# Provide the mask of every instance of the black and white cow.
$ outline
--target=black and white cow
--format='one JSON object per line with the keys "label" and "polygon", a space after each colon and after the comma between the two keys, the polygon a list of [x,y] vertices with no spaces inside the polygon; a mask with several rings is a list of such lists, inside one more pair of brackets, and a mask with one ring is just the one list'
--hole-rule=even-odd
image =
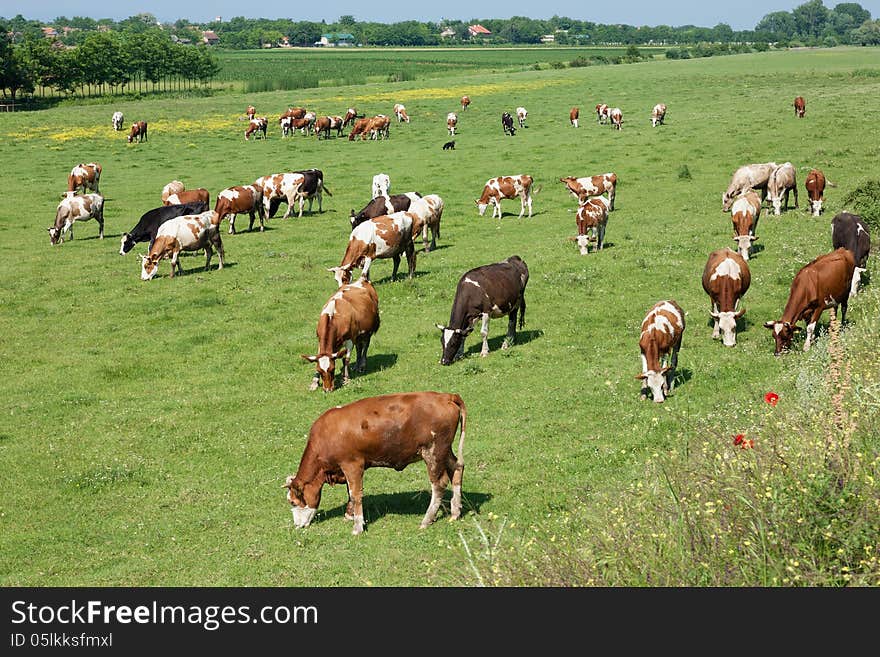
{"label": "black and white cow", "polygon": [[524,294],[529,277],[529,271],[525,262],[519,256],[514,255],[501,262],[482,266],[469,270],[460,278],[453,303],[449,321],[446,326],[435,324],[441,331],[442,356],[440,361],[441,365],[448,365],[463,356],[465,339],[472,331],[477,318],[482,320],[481,335],[483,340],[481,356],[486,357],[489,352],[487,336],[489,319],[507,315],[509,319],[506,337],[501,348],[506,349],[514,343],[518,314],[520,331],[524,324],[526,305]]}
{"label": "black and white cow", "polygon": [[842,247],[848,250],[853,254],[855,265],[850,291],[850,297],[857,295],[862,272],[866,271],[867,260],[870,250],[870,236],[868,227],[861,217],[847,212],[841,212],[832,219],[832,240],[834,249]]}
{"label": "black and white cow", "polygon": [[507,134],[512,136],[515,135],[516,129],[515,130],[513,119],[509,112],[505,111],[502,115],[501,121],[504,134]]}
{"label": "black and white cow", "polygon": [[409,210],[410,205],[413,201],[423,197],[417,192],[409,192],[402,194],[398,194],[390,196],[378,196],[371,200],[361,211],[357,213],[352,209],[350,219],[352,229],[367,220],[384,215],[389,215],[395,212],[405,211]]}
{"label": "black and white cow", "polygon": [[143,214],[135,226],[128,232],[122,234],[120,251],[120,255],[124,255],[133,249],[136,243],[149,242],[149,248],[155,239],[160,225],[171,219],[179,216],[201,214],[209,209],[207,204],[200,201],[191,203],[167,205],[155,208]]}
{"label": "black and white cow", "polygon": [[300,187],[300,195],[308,201],[309,206],[308,210],[311,214],[313,200],[317,198],[319,205],[319,212],[322,212],[322,194],[325,193],[329,196],[333,196],[329,189],[324,185],[323,172],[319,169],[312,169],[296,171],[304,176],[304,181]]}

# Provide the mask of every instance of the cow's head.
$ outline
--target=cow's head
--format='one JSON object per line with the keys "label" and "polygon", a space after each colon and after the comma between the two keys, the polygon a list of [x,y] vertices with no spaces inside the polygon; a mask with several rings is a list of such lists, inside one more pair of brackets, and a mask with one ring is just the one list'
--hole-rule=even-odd
{"label": "cow's head", "polygon": [[131,237],[129,233],[123,233],[121,239],[120,249],[119,254],[124,255],[131,251],[135,244],[135,241]]}
{"label": "cow's head", "polygon": [[728,192],[722,193],[722,212],[729,212],[731,208],[734,201],[734,196]]}
{"label": "cow's head", "polygon": [[670,367],[662,367],[659,371],[649,370],[647,372],[637,375],[635,378],[642,380],[642,388],[641,395],[642,399],[647,399],[647,392],[650,392],[655,403],[661,403],[665,400],[669,390],[666,375]]}
{"label": "cow's head", "polygon": [[288,490],[287,497],[288,501],[291,505],[294,524],[297,528],[304,528],[309,526],[317,511],[320,502],[322,486],[311,486],[306,487],[294,476],[289,474],[283,487]]}
{"label": "cow's head", "polygon": [[47,229],[49,234],[50,240],[50,244],[53,245],[63,242],[62,232],[60,228],[53,227]]}
{"label": "cow's head", "polygon": [[451,329],[439,324],[434,324],[441,332],[441,344],[442,352],[440,362],[441,365],[449,365],[463,356],[465,337],[473,331],[473,327]]}
{"label": "cow's head", "polygon": [[783,198],[783,193],[778,194],[778,195],[771,199],[772,204],[775,215],[780,215],[782,206]]}
{"label": "cow's head", "polygon": [[810,204],[811,212],[812,216],[816,217],[820,216],[823,210],[823,199],[821,198],[817,200],[810,200]]}
{"label": "cow's head", "polygon": [[737,320],[745,314],[745,308],[738,311],[723,311],[717,312],[713,310],[709,313],[713,319],[717,321],[724,346],[732,347],[736,345],[736,340]]}
{"label": "cow's head", "polygon": [[748,235],[744,235],[734,236],[732,239],[738,243],[738,251],[744,260],[749,260],[749,255],[752,243],[758,240],[758,236]]}
{"label": "cow's head", "polygon": [[484,214],[488,206],[488,203],[482,203],[480,199],[475,199],[475,203],[477,206],[479,214],[479,216],[484,216]]}
{"label": "cow's head", "polygon": [[764,323],[764,327],[773,331],[773,335],[775,340],[775,348],[774,355],[779,356],[780,354],[789,350],[794,334],[802,329],[796,325],[792,325],[790,322],[776,321],[768,321]]}
{"label": "cow's head", "polygon": [[327,268],[327,270],[333,273],[338,286],[340,287],[351,282],[352,278],[350,265],[346,266],[342,266]]}
{"label": "cow's head", "polygon": [[316,364],[316,374],[310,387],[311,391],[317,389],[318,381],[320,377],[324,392],[329,392],[335,390],[335,361],[339,358],[343,358],[348,354],[347,349],[343,348],[331,354],[322,354],[314,356],[305,355],[301,355],[302,359]]}
{"label": "cow's head", "polygon": [[142,265],[141,279],[144,281],[150,280],[155,276],[158,271],[159,262],[161,258],[160,254],[152,253],[148,255],[141,255]]}

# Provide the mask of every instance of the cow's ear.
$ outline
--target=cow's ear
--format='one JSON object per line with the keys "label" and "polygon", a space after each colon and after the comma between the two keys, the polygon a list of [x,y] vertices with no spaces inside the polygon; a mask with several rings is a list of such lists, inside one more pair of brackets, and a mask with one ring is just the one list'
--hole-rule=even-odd
{"label": "cow's ear", "polygon": [[745,313],[746,311],[744,308],[742,309],[734,315],[734,319],[738,319],[742,317]]}
{"label": "cow's ear", "polygon": [[764,322],[763,326],[768,329],[773,329],[775,326],[776,322],[772,321],[768,321]]}
{"label": "cow's ear", "polygon": [[636,375],[634,378],[638,380],[645,380],[647,377],[647,375],[643,373],[642,374]]}
{"label": "cow's ear", "polygon": [[348,350],[346,348],[342,348],[330,356],[334,359],[339,358],[344,358],[348,354]]}
{"label": "cow's ear", "polygon": [[301,358],[309,362],[313,363],[317,361],[318,357],[316,356],[311,356],[303,354],[301,354]]}
{"label": "cow's ear", "polygon": [[435,323],[435,327],[440,330],[442,331],[446,330],[446,327],[438,323]]}
{"label": "cow's ear", "polygon": [[798,333],[802,331],[802,329],[800,326],[796,325],[793,326],[789,325],[789,326],[793,333]]}

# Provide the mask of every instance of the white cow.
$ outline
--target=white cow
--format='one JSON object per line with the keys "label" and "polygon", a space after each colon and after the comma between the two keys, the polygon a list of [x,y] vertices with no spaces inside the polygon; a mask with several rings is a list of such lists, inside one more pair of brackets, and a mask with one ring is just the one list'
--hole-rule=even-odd
{"label": "white cow", "polygon": [[457,123],[457,114],[454,112],[449,112],[447,115],[447,128],[450,136],[454,136]]}
{"label": "white cow", "polygon": [[516,113],[520,128],[524,128],[526,119],[528,115],[526,108],[522,107],[516,107]]}
{"label": "white cow", "polygon": [[379,196],[383,196],[388,197],[390,188],[390,177],[384,173],[373,175],[372,184],[372,198],[376,198]]}
{"label": "white cow", "polygon": [[117,131],[121,130],[124,120],[124,114],[120,111],[115,111],[113,114],[111,119],[113,128]]}

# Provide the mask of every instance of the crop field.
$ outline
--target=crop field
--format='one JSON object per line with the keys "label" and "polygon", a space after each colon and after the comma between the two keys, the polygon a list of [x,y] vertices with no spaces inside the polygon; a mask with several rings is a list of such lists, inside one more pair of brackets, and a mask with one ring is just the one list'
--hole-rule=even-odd
{"label": "crop field", "polygon": [[[646,458],[708,426],[735,426],[772,388],[784,401],[794,397],[802,336],[791,353],[774,358],[772,337],[761,323],[780,318],[794,274],[809,261],[831,250],[830,223],[846,193],[876,173],[880,144],[876,137],[877,50],[840,48],[558,70],[464,71],[476,52],[461,53],[461,70],[436,79],[307,90],[73,106],[0,116],[0,159],[7,164],[7,200],[0,208],[0,553],[0,584],[7,586],[125,585],[142,586],[428,586],[473,584],[462,541],[491,519],[505,521],[505,541],[526,538],[538,523],[564,534],[575,531],[568,521],[600,491],[612,491],[640,477]],[[416,389],[459,393],[468,408],[462,519],[450,522],[447,499],[435,525],[418,529],[431,494],[424,464],[365,472],[366,532],[355,537],[344,518],[345,486],[325,487],[318,515],[307,530],[295,529],[282,484],[296,470],[310,425],[324,410],[370,396]],[[337,287],[327,268],[338,265],[348,241],[350,212],[369,202],[372,175],[388,172],[394,192],[439,193],[445,204],[438,250],[418,254],[415,278],[390,281],[391,261],[377,260],[370,271],[379,296],[381,327],[371,343],[367,371],[332,393],[307,390],[315,368],[299,356],[315,353],[317,315]],[[154,280],[140,281],[140,246],[120,257],[120,235],[160,201],[161,188],[172,179],[217,193],[262,175],[310,167],[322,168],[327,189],[322,211],[269,221],[266,232],[222,233],[227,266],[204,271],[202,254],[180,258],[186,275],[170,279],[167,260]],[[797,170],[800,207],[776,216],[764,207],[736,348],[713,341],[701,275],[710,250],[732,245],[730,215],[721,213],[721,195],[738,165],[791,160]],[[478,330],[467,339],[464,359],[443,368],[437,324],[447,322],[457,281],[465,271],[518,254],[530,267],[525,324],[511,349],[500,350],[507,320],[490,321],[489,356],[481,359]],[[646,311],[660,299],[674,299],[688,312],[675,392],[663,405],[639,400],[639,329]],[[394,102],[404,102],[412,123],[392,124],[388,141],[280,137],[277,118],[288,106],[303,105],[321,114],[390,113]],[[609,217],[605,249],[582,257],[574,243],[576,203],[558,178],[610,172],[620,176],[615,210]],[[50,247],[47,231],[73,165],[101,162],[106,224],[103,242],[93,220],[75,226],[75,239]],[[535,177],[534,217],[518,219],[519,202],[504,201],[502,220],[478,216],[474,201],[490,177],[520,173]],[[826,190],[826,213],[809,217],[803,180],[811,167],[819,167],[836,186]],[[150,124],[148,142],[131,144],[109,124],[114,109]],[[269,117],[269,139],[244,141],[246,105]],[[473,103],[460,117],[455,150],[444,151],[447,115],[465,93]],[[623,131],[597,124],[592,108],[601,101],[623,109]],[[499,115],[521,105],[530,110],[526,128],[503,135]],[[652,129],[649,112],[657,101],[668,104],[667,124]],[[846,316],[854,326],[867,319],[858,296]],[[490,52],[499,63],[525,64],[518,53]],[[791,100],[806,97],[806,118],[795,119]],[[398,53],[369,53],[362,65],[369,77],[372,57],[398,59]],[[569,126],[568,111],[581,106],[581,128]]]}

